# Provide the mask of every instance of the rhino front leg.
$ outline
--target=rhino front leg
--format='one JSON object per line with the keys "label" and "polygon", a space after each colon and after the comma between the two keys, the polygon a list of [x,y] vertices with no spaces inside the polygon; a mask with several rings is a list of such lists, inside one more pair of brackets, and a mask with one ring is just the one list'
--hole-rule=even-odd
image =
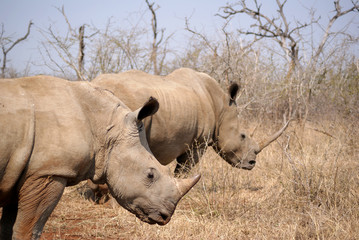
{"label": "rhino front leg", "polygon": [[199,161],[199,153],[196,148],[191,152],[187,152],[177,157],[177,164],[175,170],[175,176],[177,177],[183,174],[190,172],[190,171]]}
{"label": "rhino front leg", "polygon": [[0,239],[3,240],[11,240],[12,238],[13,226],[15,222],[16,218],[17,212],[18,207],[17,200],[12,199],[10,204],[5,205],[2,210],[2,215],[0,225]]}
{"label": "rhino front leg", "polygon": [[35,240],[39,239],[44,226],[48,218],[59,201],[62,195],[67,182],[64,178],[53,176],[47,176],[43,177],[33,177],[27,178],[22,186],[21,186],[18,197],[18,211],[17,216],[13,230],[13,239],[20,239],[24,240],[28,239]]}
{"label": "rhino front leg", "polygon": [[103,204],[107,202],[111,198],[110,195],[108,187],[106,184],[97,184],[93,183],[90,179],[88,179],[86,184],[79,188],[78,189],[79,193],[87,200],[88,200],[97,204]]}

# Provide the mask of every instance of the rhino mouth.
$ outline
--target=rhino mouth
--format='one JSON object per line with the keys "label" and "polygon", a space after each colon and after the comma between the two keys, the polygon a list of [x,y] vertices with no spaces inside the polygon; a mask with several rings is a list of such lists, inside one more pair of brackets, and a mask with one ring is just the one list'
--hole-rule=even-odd
{"label": "rhino mouth", "polygon": [[251,160],[247,161],[243,161],[245,162],[239,161],[237,163],[233,163],[231,164],[233,167],[242,169],[247,170],[251,170],[255,167],[256,163],[256,161],[254,160]]}
{"label": "rhino mouth", "polygon": [[[251,154],[246,154],[246,156],[242,157],[241,157],[234,152],[233,151],[228,153],[222,152],[220,152],[220,156],[233,167],[246,170],[251,170],[255,167],[256,163],[256,158],[255,156],[247,156]],[[250,157],[250,160],[246,160],[249,158]]]}
{"label": "rhino mouth", "polygon": [[152,224],[165,225],[170,221],[171,217],[170,215],[163,213],[160,213],[156,214],[150,214],[148,217],[148,218],[150,222],[148,223]]}
{"label": "rhino mouth", "polygon": [[243,166],[241,166],[242,169],[247,170],[252,170],[253,169],[255,165],[255,161],[253,160],[252,160],[248,162],[249,163]]}
{"label": "rhino mouth", "polygon": [[170,213],[158,211],[153,211],[149,213],[145,213],[147,212],[140,208],[136,208],[134,211],[130,211],[135,214],[137,218],[138,218],[142,221],[152,225],[156,224],[161,225],[165,225],[170,221],[172,214]]}
{"label": "rhino mouth", "polygon": [[135,214],[140,220],[147,223],[152,225],[157,224],[162,226],[167,224],[170,221],[171,217],[171,216],[161,213],[157,214],[153,214],[147,215],[139,214]]}

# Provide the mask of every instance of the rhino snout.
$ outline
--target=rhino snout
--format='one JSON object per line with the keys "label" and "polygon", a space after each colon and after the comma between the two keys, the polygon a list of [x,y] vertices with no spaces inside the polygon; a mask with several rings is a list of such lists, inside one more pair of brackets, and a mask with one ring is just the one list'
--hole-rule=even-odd
{"label": "rhino snout", "polygon": [[252,170],[255,166],[256,162],[255,160],[251,160],[247,162],[248,163],[241,164],[241,168],[247,170]]}
{"label": "rhino snout", "polygon": [[169,203],[167,206],[161,207],[147,211],[143,209],[137,208],[137,212],[135,212],[136,216],[141,219],[141,220],[150,224],[166,225],[171,219],[172,216],[176,206],[175,204]]}
{"label": "rhino snout", "polygon": [[130,209],[130,207],[128,210],[136,215],[140,220],[149,224],[153,224],[164,225],[168,223],[169,222],[174,211],[174,208],[173,211],[161,210],[154,210],[150,212],[147,211],[139,207],[134,207],[134,209]]}
{"label": "rhino snout", "polygon": [[153,213],[148,215],[148,220],[149,218],[150,223],[161,225],[165,225],[170,221],[172,214],[165,212],[159,212],[157,213]]}

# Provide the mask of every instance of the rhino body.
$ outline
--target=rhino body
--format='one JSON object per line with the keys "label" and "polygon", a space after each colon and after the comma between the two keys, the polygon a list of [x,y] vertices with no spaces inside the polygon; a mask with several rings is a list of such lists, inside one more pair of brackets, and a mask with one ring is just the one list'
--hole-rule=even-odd
{"label": "rhino body", "polygon": [[[177,159],[176,173],[187,171],[198,162],[197,148],[202,148],[207,145],[213,146],[217,153],[232,166],[249,170],[255,166],[256,154],[261,150],[257,143],[245,134],[239,123],[238,115],[235,103],[235,99],[238,89],[238,85],[234,84],[230,87],[228,93],[224,92],[217,82],[207,74],[194,71],[190,69],[182,68],[177,70],[166,76],[157,76],[134,70],[117,74],[104,74],[100,75],[92,81],[95,85],[111,91],[122,100],[130,109],[136,109],[148,96],[154,96],[159,102],[161,107],[157,113],[145,121],[147,139],[151,150],[159,161],[165,165]],[[194,148],[193,154],[189,156],[188,148]],[[191,156],[194,161],[190,160]]]}
{"label": "rhino body", "polygon": [[0,225],[0,239],[39,239],[44,225],[61,197],[65,187],[73,185],[87,179],[99,184],[107,184],[111,193],[121,206],[133,213],[142,220],[149,223],[166,224],[170,219],[180,198],[198,181],[199,176],[189,179],[175,179],[169,175],[168,170],[157,161],[149,149],[141,120],[155,113],[158,108],[158,103],[154,98],[146,99],[134,112],[110,92],[97,88],[86,82],[72,82],[48,76],[38,76],[25,78],[0,80],[0,205],[3,209]]}

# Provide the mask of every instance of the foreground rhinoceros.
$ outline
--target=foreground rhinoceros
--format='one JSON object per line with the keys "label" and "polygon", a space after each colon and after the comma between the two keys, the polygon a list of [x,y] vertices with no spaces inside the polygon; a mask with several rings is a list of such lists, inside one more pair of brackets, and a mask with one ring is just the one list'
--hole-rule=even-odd
{"label": "foreground rhinoceros", "polygon": [[[238,114],[235,99],[239,88],[237,84],[232,84],[229,88],[229,92],[225,93],[216,81],[208,75],[190,69],[182,68],[166,76],[156,76],[134,70],[117,74],[101,74],[91,82],[98,86],[111,91],[122,100],[130,109],[137,109],[143,101],[150,96],[157,98],[161,107],[155,115],[145,120],[147,139],[151,150],[156,158],[165,165],[177,158],[176,173],[189,170],[199,159],[197,148],[202,148],[207,145],[212,146],[220,156],[234,167],[250,170],[255,166],[257,154],[265,147],[281,135],[289,123],[287,122],[282,129],[264,141],[258,144],[243,132],[243,128],[239,124]],[[194,148],[190,156],[187,149]]]}
{"label": "foreground rhinoceros", "polygon": [[0,206],[2,210],[0,239],[39,239],[44,225],[53,210],[60,199],[65,187],[76,184],[85,179],[90,179],[96,183],[107,183],[113,196],[125,208],[147,223],[166,224],[170,219],[180,198],[198,181],[199,175],[191,179],[177,180],[169,176],[168,170],[157,161],[149,149],[141,120],[155,113],[159,106],[157,100],[151,98],[136,111],[131,111],[116,97],[110,92],[97,88],[86,82],[72,82],[48,76],[38,76],[25,78],[0,80]]}

